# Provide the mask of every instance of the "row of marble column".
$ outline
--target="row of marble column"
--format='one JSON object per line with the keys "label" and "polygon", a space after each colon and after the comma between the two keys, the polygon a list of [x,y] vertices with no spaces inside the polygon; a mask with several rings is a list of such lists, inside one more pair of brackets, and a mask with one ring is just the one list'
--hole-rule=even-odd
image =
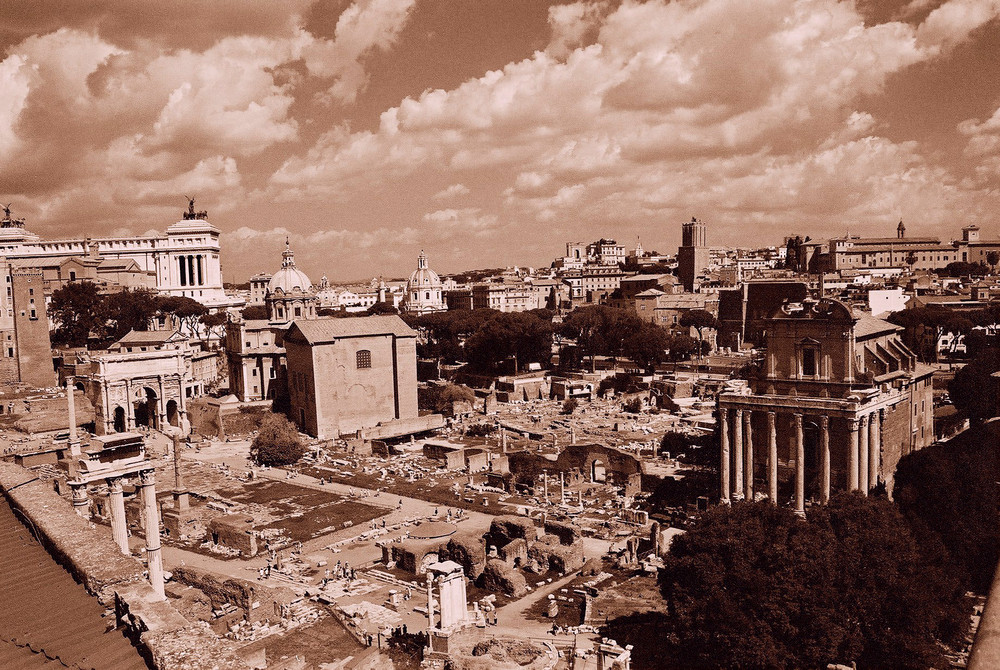
{"label": "row of marble column", "polygon": [[[159,598],[165,598],[160,538],[159,511],[157,506],[155,490],[155,471],[151,469],[139,471],[139,486],[144,512],[147,563],[150,583]],[[109,489],[108,500],[108,507],[113,539],[123,554],[130,555],[123,489],[123,476],[112,476],[105,479]],[[74,484],[71,480],[70,484],[74,509],[82,516],[89,517],[89,501],[87,495],[87,483]]]}
{"label": "row of marble column", "polygon": [[[752,423],[753,409],[733,409],[732,436],[732,451],[730,445],[729,408],[719,408],[721,457],[720,486],[720,501],[727,504],[734,499],[754,499],[754,449]],[[848,421],[849,435],[848,458],[848,490],[859,490],[865,495],[878,484],[881,442],[882,410],[877,410]],[[793,412],[795,477],[794,507],[797,513],[805,514],[805,449],[802,413]],[[768,438],[767,449],[767,495],[772,504],[778,504],[778,469],[776,411],[767,411]],[[829,417],[820,415],[820,498],[823,503],[829,502],[831,489],[831,471]]]}

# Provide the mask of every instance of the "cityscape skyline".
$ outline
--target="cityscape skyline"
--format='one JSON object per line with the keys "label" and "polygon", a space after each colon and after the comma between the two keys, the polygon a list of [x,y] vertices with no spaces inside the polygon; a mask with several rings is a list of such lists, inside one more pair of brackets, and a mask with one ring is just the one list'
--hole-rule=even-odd
{"label": "cityscape skyline", "polygon": [[565,241],[611,236],[630,247],[638,234],[647,249],[676,249],[680,223],[695,215],[709,226],[712,246],[776,246],[787,235],[891,234],[897,220],[906,220],[909,235],[954,238],[963,224],[979,223],[986,238],[997,236],[996,179],[1000,161],[996,2],[890,3],[774,2],[751,10],[720,0],[698,3],[510,3],[463,6],[429,0],[388,0],[329,3],[298,0],[255,8],[189,8],[158,12],[124,1],[49,14],[37,7],[0,8],[0,76],[7,92],[0,113],[0,193],[42,238],[137,234],[171,225],[190,194],[223,232],[226,278],[236,282],[274,266],[287,235],[306,273],[341,281],[374,275],[407,276],[421,248],[444,274],[471,268],[547,264]]}

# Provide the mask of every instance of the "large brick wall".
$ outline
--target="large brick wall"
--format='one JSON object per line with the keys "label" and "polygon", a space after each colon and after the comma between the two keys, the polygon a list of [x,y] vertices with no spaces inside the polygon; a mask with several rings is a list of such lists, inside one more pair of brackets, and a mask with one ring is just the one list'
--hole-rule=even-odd
{"label": "large brick wall", "polygon": [[50,387],[57,384],[53,366],[43,287],[43,277],[41,269],[25,268],[12,268],[11,273],[17,362],[20,382],[37,387]]}

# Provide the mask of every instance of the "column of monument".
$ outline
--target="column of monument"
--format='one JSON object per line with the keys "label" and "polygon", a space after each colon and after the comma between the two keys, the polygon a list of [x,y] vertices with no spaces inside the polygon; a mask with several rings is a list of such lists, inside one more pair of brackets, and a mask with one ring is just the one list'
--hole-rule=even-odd
{"label": "column of monument", "polygon": [[109,490],[109,512],[113,538],[123,554],[130,555],[122,485],[121,477],[110,477],[106,480]]}
{"label": "column of monument", "polygon": [[849,461],[849,471],[848,490],[853,491],[857,490],[859,483],[858,441],[858,428],[859,424],[857,419],[852,419],[848,421],[849,439],[849,445],[848,449]]}
{"label": "column of monument", "polygon": [[825,416],[820,416],[821,464],[821,489],[820,494],[821,502],[825,504],[829,501],[831,490],[831,466],[829,432],[829,417]]}
{"label": "column of monument", "polygon": [[868,445],[869,435],[868,416],[860,416],[859,421],[858,448],[859,480],[858,487],[863,496],[867,496],[869,488],[868,481]]}
{"label": "column of monument", "polygon": [[878,484],[881,442],[881,427],[882,423],[881,410],[877,410],[870,415],[869,430],[869,461],[868,465],[869,469],[869,487],[874,489]]}
{"label": "column of monument", "polygon": [[768,465],[769,497],[772,504],[778,505],[778,464],[777,447],[776,424],[776,413],[772,411],[767,412],[768,430]]}
{"label": "column of monument", "polygon": [[729,411],[725,408],[719,408],[721,461],[720,462],[720,502],[724,504],[730,504],[730,454],[727,416]]}
{"label": "column of monument", "polygon": [[160,599],[165,599],[162,558],[161,553],[159,514],[156,500],[155,487],[155,470],[149,469],[140,471],[140,484],[145,513],[146,554],[150,584]]}
{"label": "column of monument", "polygon": [[796,459],[795,492],[795,512],[800,515],[804,515],[805,491],[805,454],[803,430],[802,414],[798,413],[793,414],[795,433]]}
{"label": "column of monument", "polygon": [[732,449],[734,456],[733,483],[733,499],[739,500],[743,498],[744,489],[743,488],[743,442],[742,427],[743,421],[742,416],[743,412],[739,409],[734,409],[734,431]]}
{"label": "column of monument", "polygon": [[745,474],[745,495],[747,500],[754,501],[754,464],[752,434],[752,410],[746,410],[744,413],[744,434],[745,448],[744,446],[745,460],[744,468]]}

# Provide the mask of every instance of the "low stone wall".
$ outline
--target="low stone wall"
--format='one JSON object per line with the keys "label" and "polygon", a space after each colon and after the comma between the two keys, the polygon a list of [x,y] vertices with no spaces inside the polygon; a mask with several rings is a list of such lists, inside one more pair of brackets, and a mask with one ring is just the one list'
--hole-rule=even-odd
{"label": "low stone wall", "polygon": [[122,555],[106,527],[94,525],[73,512],[71,505],[56,494],[51,483],[38,480],[34,473],[14,464],[0,463],[0,490],[12,506],[24,515],[49,553],[107,608],[114,608],[120,623],[155,670],[200,670],[204,668],[219,670],[250,670],[235,654],[236,644],[218,637],[205,622],[190,623],[167,601],[157,600],[156,594],[143,577],[143,568],[139,561]]}

